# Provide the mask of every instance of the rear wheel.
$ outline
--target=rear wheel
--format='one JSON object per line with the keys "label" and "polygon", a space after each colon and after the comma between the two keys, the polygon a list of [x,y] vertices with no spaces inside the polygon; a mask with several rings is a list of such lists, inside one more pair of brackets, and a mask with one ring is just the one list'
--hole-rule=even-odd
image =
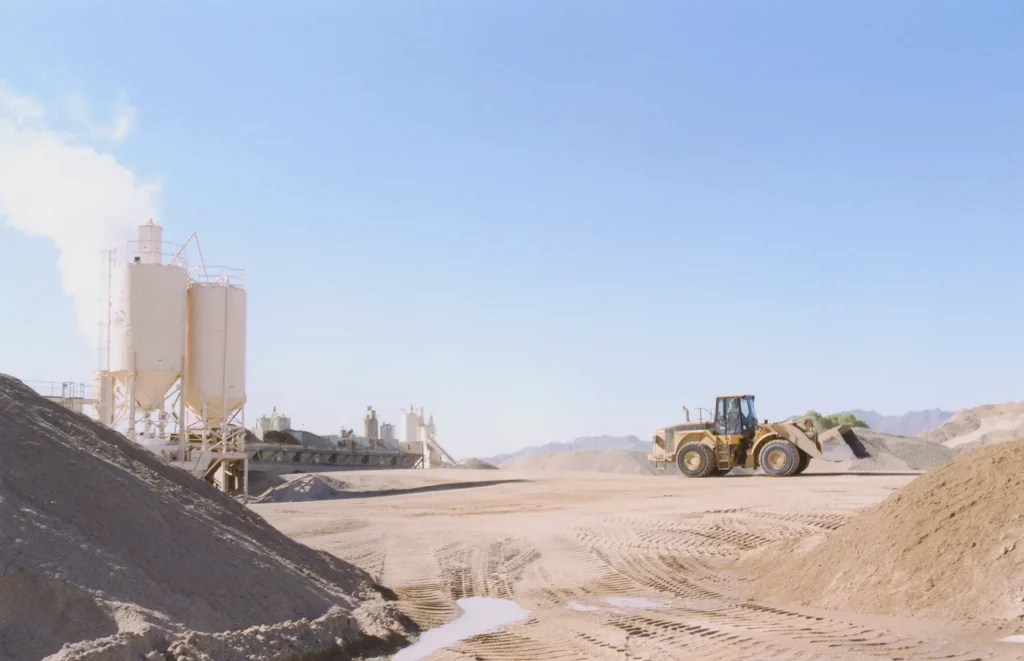
{"label": "rear wheel", "polygon": [[760,453],[760,466],[768,476],[782,477],[797,474],[801,461],[801,451],[794,445],[788,441],[781,439],[777,439],[768,442],[762,449]]}
{"label": "rear wheel", "polygon": [[677,453],[676,462],[681,472],[688,477],[707,477],[713,475],[718,471],[713,451],[706,445],[700,442],[690,442],[683,445]]}
{"label": "rear wheel", "polygon": [[795,474],[802,474],[806,470],[810,463],[811,459],[810,455],[805,452],[800,451],[800,461],[797,470]]}

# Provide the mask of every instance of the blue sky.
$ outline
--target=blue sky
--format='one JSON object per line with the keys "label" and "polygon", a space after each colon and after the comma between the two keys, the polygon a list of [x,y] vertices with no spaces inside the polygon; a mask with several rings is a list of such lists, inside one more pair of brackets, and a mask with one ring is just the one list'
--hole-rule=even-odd
{"label": "blue sky", "polygon": [[[369,403],[394,423],[400,407],[413,403],[436,415],[440,441],[461,457],[591,434],[642,434],[680,417],[679,405],[708,406],[719,391],[755,391],[763,417],[856,407],[890,413],[1024,399],[1024,355],[1021,349],[1024,224],[1024,7],[1020,2],[627,2],[532,0],[513,2],[83,2],[0,3],[0,81],[46,109],[50,129],[161,188],[154,204],[170,241],[197,230],[210,260],[246,269],[249,298],[248,386],[250,419],[276,405],[308,429],[327,433],[356,424]],[[4,225],[0,227],[0,293],[7,315],[0,327],[0,369],[26,379],[89,380],[96,344],[77,330],[74,302],[62,287],[54,242]],[[114,122],[128,108],[131,131],[112,139]]]}

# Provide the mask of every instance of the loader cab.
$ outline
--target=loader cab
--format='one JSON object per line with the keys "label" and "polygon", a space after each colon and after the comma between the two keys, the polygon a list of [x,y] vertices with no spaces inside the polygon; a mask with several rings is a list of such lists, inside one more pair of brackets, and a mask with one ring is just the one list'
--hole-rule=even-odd
{"label": "loader cab", "polygon": [[757,420],[753,395],[733,395],[731,396],[719,396],[716,401],[715,418],[715,435],[729,435],[752,436],[757,428]]}

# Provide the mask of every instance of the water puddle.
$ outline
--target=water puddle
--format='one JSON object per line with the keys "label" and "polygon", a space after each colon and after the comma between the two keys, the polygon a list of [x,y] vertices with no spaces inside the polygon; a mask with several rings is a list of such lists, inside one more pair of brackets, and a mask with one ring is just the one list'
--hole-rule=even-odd
{"label": "water puddle", "polygon": [[574,601],[567,603],[567,607],[571,610],[582,612],[591,612],[603,610],[599,607],[595,606],[590,606]]}
{"label": "water puddle", "polygon": [[417,642],[401,651],[393,657],[391,661],[415,661],[423,658],[440,649],[452,646],[465,639],[478,635],[496,632],[502,626],[526,619],[530,613],[511,600],[483,597],[471,597],[458,600],[456,603],[463,612],[457,619],[449,623],[423,633]]}
{"label": "water puddle", "polygon": [[644,598],[614,597],[608,597],[605,601],[614,607],[621,608],[643,610],[656,610],[666,608],[666,605]]}
{"label": "water puddle", "polygon": [[[629,610],[657,610],[669,607],[664,604],[644,598],[630,597],[609,597],[604,599],[604,602],[611,606],[611,612],[619,614],[624,614]],[[605,610],[601,607],[584,604],[576,601],[568,602],[566,607],[571,610],[583,612],[593,612]]]}
{"label": "water puddle", "polygon": [[1024,635],[1012,635],[999,639],[999,642],[1024,643]]}

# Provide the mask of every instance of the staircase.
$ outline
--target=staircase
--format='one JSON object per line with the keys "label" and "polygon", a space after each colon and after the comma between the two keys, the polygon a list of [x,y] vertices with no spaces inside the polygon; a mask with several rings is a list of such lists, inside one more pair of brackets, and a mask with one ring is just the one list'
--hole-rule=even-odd
{"label": "staircase", "polygon": [[732,448],[729,444],[718,439],[716,439],[715,446],[715,453],[718,470],[729,470],[732,466]]}

